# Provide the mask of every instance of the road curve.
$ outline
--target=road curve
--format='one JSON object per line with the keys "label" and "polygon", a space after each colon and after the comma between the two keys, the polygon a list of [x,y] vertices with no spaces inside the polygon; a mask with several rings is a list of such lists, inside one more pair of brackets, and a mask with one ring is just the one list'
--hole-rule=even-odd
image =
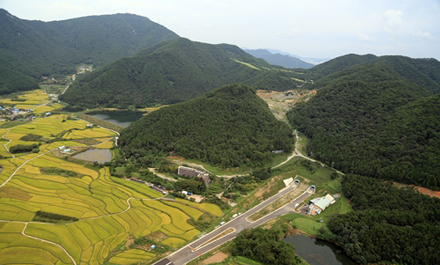
{"label": "road curve", "polygon": [[[285,188],[275,195],[263,202],[220,227],[199,239],[183,247],[179,250],[173,253],[167,257],[155,263],[155,265],[166,264],[182,265],[196,258],[200,255],[202,255],[219,246],[235,238],[242,230],[256,227],[272,219],[290,212],[294,212],[294,205],[301,202],[312,194],[307,191],[298,196],[295,200],[252,223],[246,220],[247,218],[296,188],[296,186],[290,186]],[[212,243],[206,244],[212,239],[231,228],[235,229],[235,231],[222,237]]]}

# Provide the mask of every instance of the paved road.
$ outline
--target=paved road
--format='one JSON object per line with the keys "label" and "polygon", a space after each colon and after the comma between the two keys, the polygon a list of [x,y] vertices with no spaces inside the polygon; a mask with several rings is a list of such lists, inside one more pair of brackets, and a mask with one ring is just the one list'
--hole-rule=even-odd
{"label": "paved road", "polygon": [[[230,221],[217,229],[197,240],[182,248],[159,262],[155,263],[155,265],[160,265],[169,264],[180,265],[185,264],[195,258],[206,253],[212,249],[217,247],[226,242],[231,240],[237,236],[242,230],[256,227],[278,216],[294,211],[294,205],[301,202],[312,194],[308,192],[305,192],[296,198],[295,200],[270,214],[252,223],[245,219],[296,188],[296,186],[291,186],[282,190],[277,194],[244,213],[238,217]],[[229,229],[234,227],[235,231],[207,245],[203,246],[206,242]]]}

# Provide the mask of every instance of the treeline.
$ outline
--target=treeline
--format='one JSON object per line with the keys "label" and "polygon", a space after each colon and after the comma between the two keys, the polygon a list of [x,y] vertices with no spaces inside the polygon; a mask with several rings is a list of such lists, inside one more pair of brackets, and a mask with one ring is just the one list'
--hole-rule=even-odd
{"label": "treeline", "polygon": [[37,211],[34,216],[33,219],[33,221],[42,222],[55,222],[53,223],[60,222],[74,222],[79,220],[78,218],[69,216],[52,213],[43,211]]}
{"label": "treeline", "polygon": [[[165,43],[161,43],[152,48],[144,50],[131,57],[119,60],[93,72],[80,77],[74,82],[60,99],[67,102],[73,106],[84,108],[105,107],[129,108],[129,106],[140,107],[155,105],[159,103],[164,104],[172,104],[188,100],[207,93],[221,86],[233,83],[242,83],[251,85],[258,89],[276,90],[280,91],[296,88],[296,83],[290,77],[288,72],[266,70],[271,66],[255,58],[235,46],[226,44],[216,45],[194,42],[182,38]],[[236,62],[232,58],[261,67],[261,69],[255,69],[246,65]]]}
{"label": "treeline", "polygon": [[189,159],[195,159],[222,167],[238,167],[244,165],[255,167],[261,167],[275,156],[271,151],[276,150],[283,150],[287,153],[291,152],[293,145],[293,140],[290,129],[286,124],[275,119],[264,101],[257,96],[252,88],[242,85],[235,84],[224,87],[196,99],[157,110],[135,122],[122,131],[118,143],[127,156],[150,158],[156,156],[167,156],[171,151],[175,155],[179,155]]}
{"label": "treeline", "polygon": [[440,264],[440,253],[438,249],[440,242],[440,199],[426,196],[411,188],[401,188],[393,187],[391,182],[384,182],[373,178],[356,175],[348,175],[343,178],[342,185],[343,194],[351,201],[354,211],[334,217],[328,224],[334,235],[327,234],[323,230],[322,238],[335,241],[344,248],[345,252],[356,261],[361,264],[385,262],[396,264]]}
{"label": "treeline", "polygon": [[25,141],[41,141],[43,137],[42,135],[28,134],[23,136],[20,139],[20,140]]}
{"label": "treeline", "polygon": [[24,145],[18,144],[20,145],[16,145],[9,148],[9,151],[14,154],[15,153],[20,153],[29,152],[38,153],[39,151],[39,145],[37,144],[28,145]]}
{"label": "treeline", "polygon": [[433,92],[440,92],[440,63],[435,60],[417,60],[390,56],[370,61],[323,78],[314,84],[321,89],[309,102],[300,104],[286,115],[293,127],[306,134],[310,139],[307,149],[308,155],[347,173],[353,173],[411,184],[416,184],[435,189],[440,189],[440,146],[440,95],[432,95]]}
{"label": "treeline", "polygon": [[63,176],[68,177],[80,177],[84,176],[84,175],[77,172],[59,168],[51,167],[40,167],[40,172],[43,174],[47,174]]}

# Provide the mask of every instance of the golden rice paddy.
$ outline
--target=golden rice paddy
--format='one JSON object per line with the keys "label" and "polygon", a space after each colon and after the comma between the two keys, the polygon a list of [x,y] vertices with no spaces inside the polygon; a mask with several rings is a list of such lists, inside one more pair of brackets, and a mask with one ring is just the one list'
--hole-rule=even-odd
{"label": "golden rice paddy", "polygon": [[[109,257],[110,253],[130,235],[135,237],[146,236],[157,231],[169,236],[161,243],[174,248],[184,245],[201,232],[185,221],[192,219],[197,220],[205,212],[218,216],[223,213],[216,205],[192,203],[184,200],[172,202],[157,200],[163,195],[145,185],[110,176],[108,167],[96,169],[58,157],[57,148],[61,146],[73,147],[87,146],[73,140],[82,139],[94,139],[94,148],[109,148],[113,146],[113,139],[116,135],[111,131],[101,128],[87,128],[87,121],[68,119],[66,115],[53,115],[35,119],[31,122],[15,126],[9,129],[1,129],[0,154],[5,158],[0,160],[1,170],[0,181],[0,264],[95,264],[102,264]],[[40,90],[35,90],[19,96],[26,101],[20,102],[2,99],[3,103],[15,104],[20,103],[20,107],[34,108],[36,113],[44,113],[60,106],[56,104],[45,105],[49,96]],[[119,264],[129,264],[143,262],[156,258],[154,254],[139,249],[130,249],[111,257],[109,262]],[[37,211],[40,211],[77,218],[75,222],[48,223],[33,221]],[[41,144],[39,153],[23,153],[13,158],[4,146],[9,147],[20,144],[29,145],[33,143]],[[41,168],[52,168],[72,171],[78,173],[76,177],[68,177],[55,174],[42,173]],[[40,135],[52,143],[28,142],[19,139],[28,134]]]}

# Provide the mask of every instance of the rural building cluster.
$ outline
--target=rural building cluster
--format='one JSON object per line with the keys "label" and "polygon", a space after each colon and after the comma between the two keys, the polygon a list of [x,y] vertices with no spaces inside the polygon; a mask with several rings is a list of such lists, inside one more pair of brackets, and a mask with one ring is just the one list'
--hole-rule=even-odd
{"label": "rural building cluster", "polygon": [[337,197],[338,196],[333,197],[332,195],[328,194],[326,196],[322,197],[320,197],[310,200],[309,205],[309,211],[308,211],[310,215],[315,215],[319,214],[325,210],[330,205],[335,203],[335,197]]}
{"label": "rural building cluster", "polygon": [[205,171],[195,169],[183,166],[179,166],[178,169],[178,175],[181,176],[192,177],[196,177],[203,180],[206,186],[209,186],[210,182],[209,173]]}
{"label": "rural building cluster", "polygon": [[6,120],[12,121],[18,119],[22,119],[20,118],[26,119],[30,121],[34,119],[36,117],[33,112],[35,110],[31,109],[20,109],[16,107],[12,107],[0,106],[0,121],[8,121]]}

